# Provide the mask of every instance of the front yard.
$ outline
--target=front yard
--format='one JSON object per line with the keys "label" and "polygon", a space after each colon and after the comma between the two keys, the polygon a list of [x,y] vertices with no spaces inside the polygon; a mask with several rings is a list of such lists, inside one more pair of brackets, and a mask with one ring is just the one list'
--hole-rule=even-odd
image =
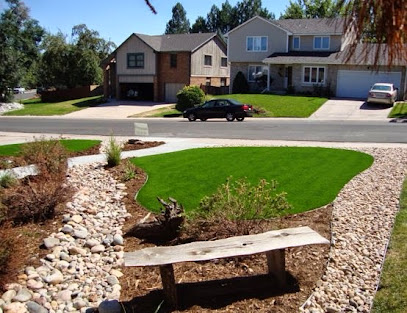
{"label": "front yard", "polygon": [[23,100],[24,108],[19,110],[11,111],[5,113],[2,115],[9,116],[43,116],[62,115],[70,113],[84,109],[92,106],[96,106],[103,103],[103,96],[93,96],[95,97],[90,97],[60,102],[49,103],[41,102],[40,98],[29,99],[27,100]]}
{"label": "front yard", "polygon": [[[305,118],[310,116],[324,104],[328,100],[326,98],[299,96],[261,94],[229,94],[217,96],[207,95],[207,100],[214,98],[229,98],[237,100],[243,103],[250,104],[260,113],[258,114],[254,114],[254,117],[288,117]],[[174,114],[179,114],[182,112],[175,110],[175,106],[164,108],[139,114],[132,116],[133,117],[161,117],[170,116]]]}

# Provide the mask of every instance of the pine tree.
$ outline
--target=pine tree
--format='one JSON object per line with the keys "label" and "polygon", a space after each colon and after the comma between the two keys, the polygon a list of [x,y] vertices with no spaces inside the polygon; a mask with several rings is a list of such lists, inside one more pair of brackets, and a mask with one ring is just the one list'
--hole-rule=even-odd
{"label": "pine tree", "polygon": [[190,25],[189,21],[186,17],[186,12],[181,4],[181,3],[178,2],[172,9],[172,17],[168,22],[166,26],[166,29],[165,34],[176,34],[189,33],[190,29]]}

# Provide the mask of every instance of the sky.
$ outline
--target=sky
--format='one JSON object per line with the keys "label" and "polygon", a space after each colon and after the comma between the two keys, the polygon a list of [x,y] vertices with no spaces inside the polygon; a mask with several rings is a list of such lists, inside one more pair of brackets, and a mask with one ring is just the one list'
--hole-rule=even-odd
{"label": "sky", "polygon": [[[73,26],[80,24],[86,24],[88,28],[98,31],[100,35],[103,39],[112,41],[118,46],[133,33],[139,33],[151,35],[159,35],[164,33],[167,22],[171,19],[173,6],[178,2],[182,4],[186,12],[191,25],[195,22],[196,18],[201,15],[205,18],[211,7],[214,4],[220,8],[222,3],[226,0],[214,0],[210,1],[200,0],[150,0],[150,3],[155,7],[157,14],[153,14],[143,0],[118,0],[114,1],[100,0],[22,0],[30,10],[30,16],[39,21],[39,24],[49,32],[55,34],[59,31],[69,36]],[[263,0],[262,4],[278,18],[288,5],[290,0]],[[2,12],[7,6],[5,0],[0,0],[0,11]],[[239,1],[237,0],[229,0],[229,3],[233,6]]]}

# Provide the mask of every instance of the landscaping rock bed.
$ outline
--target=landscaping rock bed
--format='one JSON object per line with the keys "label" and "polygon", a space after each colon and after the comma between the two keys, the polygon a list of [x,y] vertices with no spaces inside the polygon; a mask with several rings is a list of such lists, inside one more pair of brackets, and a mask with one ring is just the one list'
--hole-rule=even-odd
{"label": "landscaping rock bed", "polygon": [[[255,293],[233,298],[221,296],[206,303],[193,303],[184,308],[183,312],[295,312],[303,304],[299,311],[312,313],[321,312],[369,312],[378,282],[395,215],[398,209],[401,186],[407,171],[407,149],[364,148],[360,150],[375,156],[375,162],[371,167],[350,181],[342,190],[333,204],[322,209],[276,221],[266,227],[286,227],[307,225],[329,238],[330,223],[329,219],[332,206],[332,246],[324,251],[322,247],[310,247],[306,250],[290,249],[286,266],[294,278],[290,290],[281,295],[275,289],[262,294]],[[139,188],[144,180],[143,174],[138,171],[133,187],[120,183],[98,163],[84,166],[75,166],[69,170],[69,182],[77,191],[71,202],[67,204],[62,224],[57,232],[50,234],[44,242],[45,249],[41,259],[41,266],[30,266],[19,276],[17,284],[8,284],[0,302],[0,307],[6,312],[84,312],[87,308],[99,306],[101,312],[120,312],[120,305],[116,302],[101,302],[105,300],[129,300],[125,305],[129,312],[143,302],[157,309],[161,300],[159,270],[147,268],[130,272],[122,267],[124,223],[130,217],[127,209],[135,187]],[[221,277],[233,279],[240,276],[250,276],[267,272],[265,259],[250,257],[198,264],[190,263],[176,265],[177,283],[187,281],[199,285],[201,291],[209,286],[199,282]],[[139,248],[146,244],[131,238],[125,240],[126,249]],[[141,217],[144,212],[138,209],[134,218]],[[185,287],[193,291],[193,285]],[[312,275],[321,279],[310,279]],[[124,272],[128,275],[121,277]]]}

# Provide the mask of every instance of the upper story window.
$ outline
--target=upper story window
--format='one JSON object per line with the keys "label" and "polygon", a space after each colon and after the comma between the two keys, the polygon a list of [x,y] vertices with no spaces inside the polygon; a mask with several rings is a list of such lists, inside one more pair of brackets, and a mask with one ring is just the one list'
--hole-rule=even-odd
{"label": "upper story window", "polygon": [[226,57],[222,57],[221,60],[221,67],[227,67],[227,58]]}
{"label": "upper story window", "polygon": [[293,42],[292,49],[295,50],[299,50],[300,48],[300,37],[293,37]]}
{"label": "upper story window", "polygon": [[268,37],[266,36],[248,36],[247,39],[246,46],[246,50],[250,52],[263,52],[268,50]]}
{"label": "upper story window", "polygon": [[325,50],[329,49],[330,45],[330,37],[328,36],[315,36],[314,39],[314,49],[321,49]]}
{"label": "upper story window", "polygon": [[144,68],[144,53],[128,53],[127,56],[127,68]]}
{"label": "upper story window", "polygon": [[177,66],[177,54],[173,53],[174,54],[170,54],[170,67],[172,68],[176,68]]}
{"label": "upper story window", "polygon": [[210,55],[205,55],[204,58],[204,65],[207,66],[212,66],[212,56]]}

